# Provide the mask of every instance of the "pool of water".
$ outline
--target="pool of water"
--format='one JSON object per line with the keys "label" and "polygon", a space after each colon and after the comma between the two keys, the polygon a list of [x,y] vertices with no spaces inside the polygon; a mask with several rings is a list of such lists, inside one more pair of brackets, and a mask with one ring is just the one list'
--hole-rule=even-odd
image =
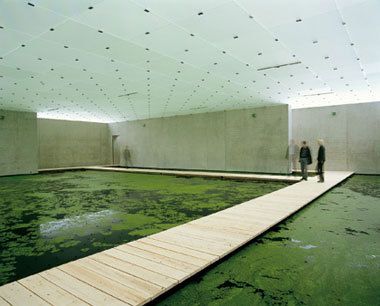
{"label": "pool of water", "polygon": [[304,305],[380,305],[380,176],[355,176],[326,194],[298,213],[214,267],[192,279],[179,290],[162,300],[158,305]]}
{"label": "pool of water", "polygon": [[240,181],[155,175],[92,171],[69,171],[67,172],[24,176],[0,177],[0,285],[41,271],[115,246],[189,221],[287,186],[284,182],[264,182]]}

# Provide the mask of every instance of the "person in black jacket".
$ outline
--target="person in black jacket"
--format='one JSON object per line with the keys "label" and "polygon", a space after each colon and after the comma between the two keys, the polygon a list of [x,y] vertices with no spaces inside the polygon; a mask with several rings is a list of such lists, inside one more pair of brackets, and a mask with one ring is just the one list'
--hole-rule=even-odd
{"label": "person in black jacket", "polygon": [[319,179],[318,182],[323,184],[324,180],[323,166],[326,158],[325,153],[325,148],[323,144],[323,140],[319,138],[318,143],[319,147],[317,161],[317,172],[319,176]]}
{"label": "person in black jacket", "polygon": [[307,166],[311,164],[312,162],[311,152],[309,146],[308,148],[307,143],[306,141],[302,141],[302,146],[300,150],[299,161],[301,165],[301,167],[302,179],[306,181],[308,178],[308,171]]}

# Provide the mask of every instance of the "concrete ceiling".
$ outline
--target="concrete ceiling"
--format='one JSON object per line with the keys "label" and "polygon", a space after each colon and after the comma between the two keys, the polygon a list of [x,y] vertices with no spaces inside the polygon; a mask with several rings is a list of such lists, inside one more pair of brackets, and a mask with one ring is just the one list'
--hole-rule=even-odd
{"label": "concrete ceiling", "polygon": [[[0,109],[37,111],[40,117],[77,120],[109,122],[261,106],[280,103],[290,103],[294,108],[380,100],[380,0],[139,0],[0,0]],[[282,66],[270,69],[261,69],[274,66]]]}

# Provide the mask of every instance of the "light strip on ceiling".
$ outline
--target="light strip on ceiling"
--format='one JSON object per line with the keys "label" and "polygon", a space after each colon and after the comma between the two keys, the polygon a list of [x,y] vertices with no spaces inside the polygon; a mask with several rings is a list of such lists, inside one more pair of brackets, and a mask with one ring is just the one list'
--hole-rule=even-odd
{"label": "light strip on ceiling", "polygon": [[133,92],[125,94],[124,94],[117,96],[120,97],[121,97],[133,95],[139,93],[137,92]]}
{"label": "light strip on ceiling", "polygon": [[267,67],[265,67],[257,69],[257,71],[269,70],[270,69],[275,69],[283,67],[288,66],[294,65],[301,64],[301,61],[299,61],[295,62],[289,63],[278,65]]}
{"label": "light strip on ceiling", "polygon": [[323,95],[332,94],[335,92],[330,91],[332,92],[326,92],[311,94],[303,95],[304,97],[311,96],[318,96]]}

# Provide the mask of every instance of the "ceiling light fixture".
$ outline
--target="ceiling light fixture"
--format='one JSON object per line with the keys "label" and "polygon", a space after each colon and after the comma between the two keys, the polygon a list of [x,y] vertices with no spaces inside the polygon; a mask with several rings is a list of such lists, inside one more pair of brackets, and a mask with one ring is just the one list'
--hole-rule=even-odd
{"label": "ceiling light fixture", "polygon": [[331,91],[329,92],[324,92],[320,93],[310,94],[302,95],[306,97],[307,96],[318,96],[323,95],[332,94],[335,92]]}
{"label": "ceiling light fixture", "polygon": [[122,94],[117,97],[121,97],[133,95],[139,93],[137,92],[130,92],[132,93]]}
{"label": "ceiling light fixture", "polygon": [[298,62],[293,62],[285,64],[278,65],[267,67],[265,67],[257,69],[257,71],[269,70],[270,69],[275,69],[283,67],[288,66],[294,65],[301,64],[301,61],[296,61]]}

